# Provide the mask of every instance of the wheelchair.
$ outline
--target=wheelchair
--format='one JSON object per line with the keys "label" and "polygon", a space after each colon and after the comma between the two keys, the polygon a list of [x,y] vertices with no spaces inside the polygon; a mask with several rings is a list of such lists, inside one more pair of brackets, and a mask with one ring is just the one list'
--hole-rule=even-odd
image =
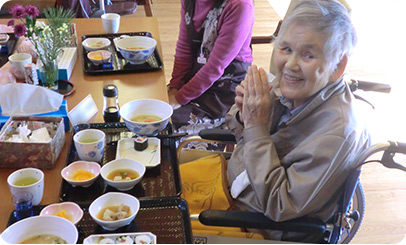
{"label": "wheelchair", "polygon": [[[236,227],[247,229],[266,229],[290,232],[298,232],[321,236],[319,243],[349,243],[360,228],[365,212],[365,198],[362,186],[359,180],[362,165],[371,162],[379,162],[384,166],[388,168],[393,168],[406,171],[406,167],[394,161],[394,157],[396,153],[406,154],[406,143],[401,143],[389,141],[375,144],[359,153],[353,164],[358,167],[350,174],[342,187],[343,191],[339,203],[339,208],[329,220],[325,222],[323,220],[313,217],[302,217],[287,221],[281,222],[276,222],[271,220],[261,213],[232,210],[206,210],[199,214],[191,214],[191,220],[198,220],[203,224],[209,226]],[[212,152],[187,149],[184,147],[192,142],[216,142],[228,144],[235,144],[235,139],[229,130],[222,129],[207,129],[200,131],[199,136],[189,136],[180,143],[177,151],[178,163],[185,163],[210,154],[216,154],[219,152]],[[381,92],[389,93],[391,89],[389,85],[356,80],[352,79],[346,83],[348,83],[352,92],[358,90]],[[382,159],[367,161],[373,154],[383,152]],[[358,95],[354,94],[356,98],[370,104],[373,108],[373,105]],[[222,152],[226,159],[230,157],[232,152]],[[224,239],[226,243],[237,243],[237,240],[230,240]],[[248,240],[244,240],[243,243],[253,243]],[[222,240],[215,240],[217,244]]]}

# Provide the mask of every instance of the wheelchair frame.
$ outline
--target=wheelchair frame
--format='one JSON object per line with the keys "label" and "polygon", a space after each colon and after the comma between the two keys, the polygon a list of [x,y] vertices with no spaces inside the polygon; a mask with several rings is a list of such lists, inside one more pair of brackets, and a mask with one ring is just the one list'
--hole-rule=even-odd
{"label": "wheelchair frame", "polygon": [[[295,231],[324,234],[324,240],[319,242],[330,243],[349,243],[360,228],[364,216],[365,208],[365,198],[362,186],[359,180],[362,165],[371,161],[365,162],[369,157],[378,152],[384,151],[384,155],[380,161],[385,167],[398,169],[406,171],[405,167],[393,161],[393,156],[397,153],[406,154],[406,143],[389,142],[379,143],[372,146],[361,152],[354,161],[354,166],[358,166],[347,179],[342,197],[340,208],[335,214],[333,218],[326,223],[321,220],[308,217],[303,217],[283,222],[275,222],[269,219],[262,214],[242,211],[228,210],[206,210],[198,215],[191,215],[191,219],[199,219],[202,224],[216,226],[224,226],[246,228],[250,228],[269,229],[287,231]],[[182,141],[178,148],[177,155],[179,161],[181,150],[189,143],[194,141],[215,142],[235,144],[235,138],[230,131],[221,129],[209,129],[200,131],[199,136],[191,136]],[[348,82],[352,92],[358,89],[366,91],[372,91],[389,93],[391,89],[389,85],[355,80],[352,79]],[[368,103],[374,108],[373,105],[358,95],[355,95],[356,98]]]}

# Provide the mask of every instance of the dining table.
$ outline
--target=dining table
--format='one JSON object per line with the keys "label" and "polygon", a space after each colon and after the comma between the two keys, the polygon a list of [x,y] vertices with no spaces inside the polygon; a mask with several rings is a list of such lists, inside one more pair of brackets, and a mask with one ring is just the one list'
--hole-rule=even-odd
{"label": "dining table", "polygon": [[[99,111],[90,119],[90,123],[100,124],[104,123],[103,114],[103,87],[108,84],[114,84],[118,90],[118,94],[119,106],[136,99],[151,98],[168,102],[168,98],[164,70],[163,68],[145,72],[104,74],[90,75],[84,72],[83,66],[84,58],[84,51],[81,44],[82,36],[90,35],[105,34],[102,23],[101,18],[95,18],[87,19],[78,18],[73,21],[76,25],[77,39],[77,60],[71,75],[69,81],[75,88],[74,92],[65,98],[69,109],[73,108],[81,102],[86,96],[91,95]],[[41,170],[45,173],[44,186],[44,194],[40,204],[41,206],[61,202],[61,187],[63,180],[61,176],[61,170],[67,165],[67,161],[71,153],[72,137],[72,130],[65,132],[65,141],[60,154],[53,169],[47,170]],[[158,22],[156,17],[128,17],[122,16],[120,22],[119,33],[138,32],[149,32],[157,42],[156,49],[162,59],[162,53]],[[10,215],[14,209],[11,199],[11,195],[6,178],[17,169],[9,168],[2,168],[0,171],[0,191],[1,195],[0,208],[0,233],[4,231],[8,224]],[[187,228],[186,233],[187,239],[183,242],[190,242],[190,225],[186,219],[184,221]],[[6,24],[8,19],[0,19],[0,24]],[[150,204],[151,199],[145,201],[145,205],[156,205]],[[171,202],[171,200],[166,200],[164,196],[159,197],[166,202]],[[174,243],[169,240],[160,240],[169,243]],[[187,204],[182,204],[186,210],[187,212]],[[178,202],[175,206],[179,206]]]}

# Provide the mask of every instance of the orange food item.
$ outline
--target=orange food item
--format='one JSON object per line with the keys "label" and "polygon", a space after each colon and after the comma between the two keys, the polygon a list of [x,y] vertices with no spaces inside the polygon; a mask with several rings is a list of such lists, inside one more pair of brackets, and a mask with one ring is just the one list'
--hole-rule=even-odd
{"label": "orange food item", "polygon": [[77,171],[76,171],[73,177],[74,180],[77,181],[82,181],[90,179],[94,177],[95,175],[89,171],[83,170],[79,170]]}
{"label": "orange food item", "polygon": [[65,215],[66,210],[64,210],[60,211],[60,212],[56,214],[56,216],[64,218],[70,220],[67,215],[66,213]]}

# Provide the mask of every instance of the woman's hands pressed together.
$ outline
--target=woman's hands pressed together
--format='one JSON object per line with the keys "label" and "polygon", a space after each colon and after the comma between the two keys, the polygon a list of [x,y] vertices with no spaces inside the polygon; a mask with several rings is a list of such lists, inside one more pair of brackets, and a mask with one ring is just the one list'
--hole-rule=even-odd
{"label": "woman's hands pressed together", "polygon": [[270,103],[270,87],[268,83],[268,76],[263,68],[259,68],[255,65],[248,68],[248,72],[246,77],[236,89],[236,93],[235,104],[239,108],[241,113],[240,118],[244,124],[244,127],[247,128],[260,125],[266,125],[269,119]]}

